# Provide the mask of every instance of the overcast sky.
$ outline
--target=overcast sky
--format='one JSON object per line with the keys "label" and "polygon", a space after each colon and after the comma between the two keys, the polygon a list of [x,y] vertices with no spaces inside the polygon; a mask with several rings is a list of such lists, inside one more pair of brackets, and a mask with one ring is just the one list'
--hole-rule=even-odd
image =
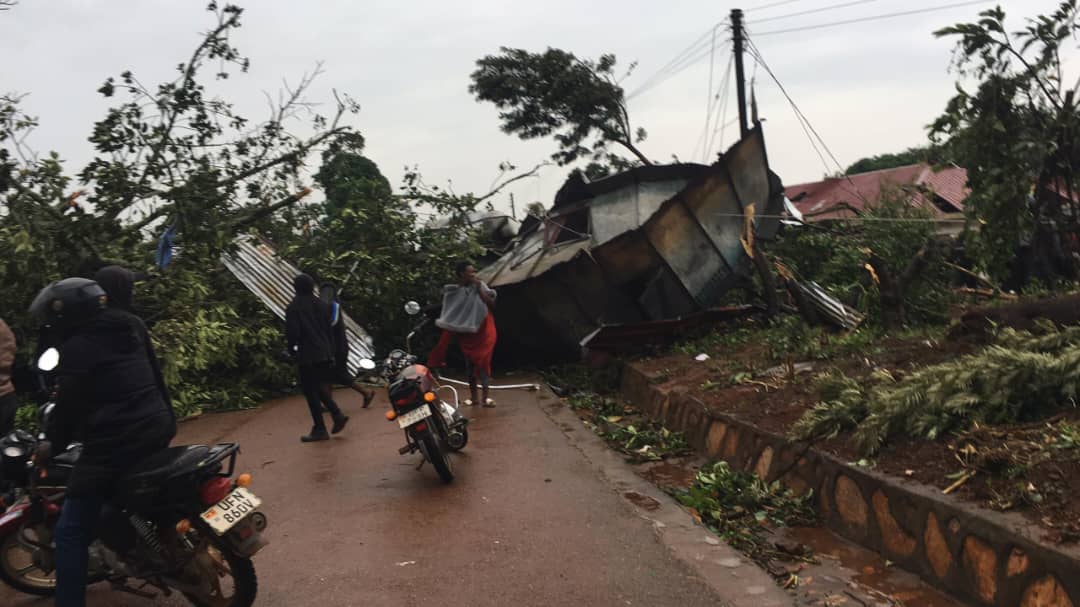
{"label": "overcast sky", "polygon": [[[419,165],[428,183],[452,181],[455,192],[487,192],[502,160],[527,168],[545,159],[556,147],[552,140],[524,142],[500,132],[495,108],[476,103],[466,89],[476,59],[506,45],[538,51],[552,45],[589,58],[610,51],[625,65],[637,60],[638,69],[623,85],[631,92],[737,6],[746,9],[751,36],[784,29],[952,4],[957,0],[878,0],[814,14],[760,21],[846,2],[839,0],[794,0],[782,6],[753,10],[777,0],[749,0],[739,3],[698,0],[614,0],[525,2],[520,0],[434,1],[259,0],[240,4],[246,9],[235,43],[252,62],[250,73],[229,80],[223,94],[254,119],[265,115],[264,91],[277,91],[283,77],[292,81],[323,60],[325,72],[308,95],[313,101],[330,101],[332,88],[347,92],[364,106],[352,122],[367,139],[367,153],[397,185],[405,165]],[[0,18],[0,90],[30,94],[23,106],[43,123],[30,143],[39,151],[56,150],[77,170],[90,156],[88,137],[93,122],[103,116],[107,104],[95,91],[106,77],[131,69],[145,84],[174,78],[176,64],[186,59],[213,18],[198,0],[23,0]],[[898,18],[754,38],[762,55],[844,166],[863,156],[900,150],[925,141],[925,128],[953,93],[954,74],[949,73],[952,43],[932,38],[932,30],[973,17],[989,3]],[[705,126],[710,62],[707,57],[676,76],[630,100],[631,121],[650,132],[642,150],[656,160],[702,160],[701,139]],[[818,179],[826,170],[777,87],[758,69],[756,90],[772,168],[789,184]],[[568,169],[554,167],[513,189],[520,210],[534,199],[549,204]],[[1015,28],[1027,17],[1052,10],[1058,0],[1013,0],[1001,2]],[[713,66],[716,89],[730,54],[721,46]],[[731,144],[735,127],[728,127],[725,146]],[[726,121],[734,117],[733,101]],[[748,77],[755,72],[748,59]]]}

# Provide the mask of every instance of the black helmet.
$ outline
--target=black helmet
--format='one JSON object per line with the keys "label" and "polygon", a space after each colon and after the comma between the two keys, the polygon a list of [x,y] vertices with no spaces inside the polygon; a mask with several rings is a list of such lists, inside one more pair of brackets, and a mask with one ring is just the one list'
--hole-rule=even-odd
{"label": "black helmet", "polygon": [[97,282],[83,278],[67,278],[50,284],[39,292],[32,303],[29,310],[42,324],[52,325],[61,328],[72,328],[80,325],[91,319],[106,308],[107,296],[105,291]]}

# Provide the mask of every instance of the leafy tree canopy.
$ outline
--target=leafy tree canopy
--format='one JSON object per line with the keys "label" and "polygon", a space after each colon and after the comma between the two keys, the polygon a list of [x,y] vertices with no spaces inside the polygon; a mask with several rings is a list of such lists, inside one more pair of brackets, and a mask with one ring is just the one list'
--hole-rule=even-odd
{"label": "leafy tree canopy", "polygon": [[599,175],[607,164],[617,169],[633,163],[611,154],[609,149],[612,144],[620,146],[632,154],[640,164],[652,164],[636,146],[648,136],[644,130],[631,128],[624,93],[616,78],[616,57],[607,53],[595,61],[580,59],[573,54],[559,49],[550,48],[542,53],[503,47],[500,54],[486,56],[478,60],[469,89],[479,101],[491,102],[499,109],[502,130],[526,140],[550,136],[556,139],[560,149],[551,157],[560,165],[568,165],[580,159],[592,159],[591,175]]}
{"label": "leafy tree canopy", "polygon": [[945,144],[952,155],[965,159],[971,193],[964,206],[978,229],[969,234],[968,247],[983,267],[1001,278],[1020,267],[1032,268],[1038,278],[1076,277],[1075,251],[1080,207],[1075,201],[1080,163],[1080,121],[1076,84],[1070,85],[1063,76],[1062,50],[1080,30],[1076,0],[1064,0],[1053,13],[1031,19],[1018,31],[1007,30],[1005,13],[999,7],[982,12],[978,21],[957,24],[935,32],[938,37],[957,38],[955,65],[960,75],[978,81],[972,91],[958,83],[957,92],[931,128],[932,141]]}
{"label": "leafy tree canopy", "polygon": [[929,146],[918,146],[910,148],[898,153],[889,153],[872,156],[860,159],[847,168],[844,173],[850,175],[895,168],[922,163],[934,163],[938,160]]}

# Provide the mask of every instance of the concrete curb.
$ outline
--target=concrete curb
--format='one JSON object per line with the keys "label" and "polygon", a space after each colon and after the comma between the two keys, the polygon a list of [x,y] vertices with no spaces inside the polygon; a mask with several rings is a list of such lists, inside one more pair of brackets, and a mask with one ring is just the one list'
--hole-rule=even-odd
{"label": "concrete curb", "polygon": [[1019,515],[990,512],[947,496],[931,488],[857,467],[803,443],[797,443],[720,412],[712,411],[685,391],[657,386],[648,372],[632,363],[622,367],[621,394],[650,417],[684,434],[693,447],[711,458],[722,459],[737,469],[752,471],[768,481],[779,480],[799,492],[814,490],[824,524],[833,531],[881,555],[939,588],[976,603],[996,607],[1080,607],[1080,550],[1045,545],[1031,534],[1031,525]]}
{"label": "concrete curb", "polygon": [[650,523],[657,537],[673,555],[699,576],[730,607],[787,607],[794,604],[794,599],[776,584],[772,577],[737,551],[717,538],[692,518],[689,513],[651,483],[638,476],[617,452],[612,451],[602,439],[584,425],[579,417],[545,387],[540,392],[541,409],[608,484],[624,498],[626,506]]}

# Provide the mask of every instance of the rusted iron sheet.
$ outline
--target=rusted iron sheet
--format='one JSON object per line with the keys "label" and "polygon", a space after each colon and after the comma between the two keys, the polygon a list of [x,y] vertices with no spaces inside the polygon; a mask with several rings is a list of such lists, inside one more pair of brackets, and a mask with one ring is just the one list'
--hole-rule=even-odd
{"label": "rusted iron sheet", "polygon": [[499,358],[563,358],[576,355],[582,339],[604,325],[647,322],[683,317],[717,305],[726,292],[741,281],[753,268],[741,241],[747,207],[754,205],[754,237],[768,241],[775,235],[784,200],[780,180],[769,171],[762,132],[759,126],[711,166],[689,164],[641,167],[590,184],[573,175],[558,193],[555,204],[546,221],[527,224],[512,251],[481,271],[479,276],[501,292],[496,317],[500,338]]}
{"label": "rusted iron sheet", "polygon": [[[276,315],[284,321],[286,308],[294,296],[293,280],[300,272],[295,266],[280,258],[268,244],[252,236],[243,236],[234,241],[235,247],[233,251],[222,255],[222,261],[226,268]],[[345,314],[346,332],[349,344],[347,368],[354,375],[359,372],[360,359],[374,357],[373,342],[365,330]]]}

